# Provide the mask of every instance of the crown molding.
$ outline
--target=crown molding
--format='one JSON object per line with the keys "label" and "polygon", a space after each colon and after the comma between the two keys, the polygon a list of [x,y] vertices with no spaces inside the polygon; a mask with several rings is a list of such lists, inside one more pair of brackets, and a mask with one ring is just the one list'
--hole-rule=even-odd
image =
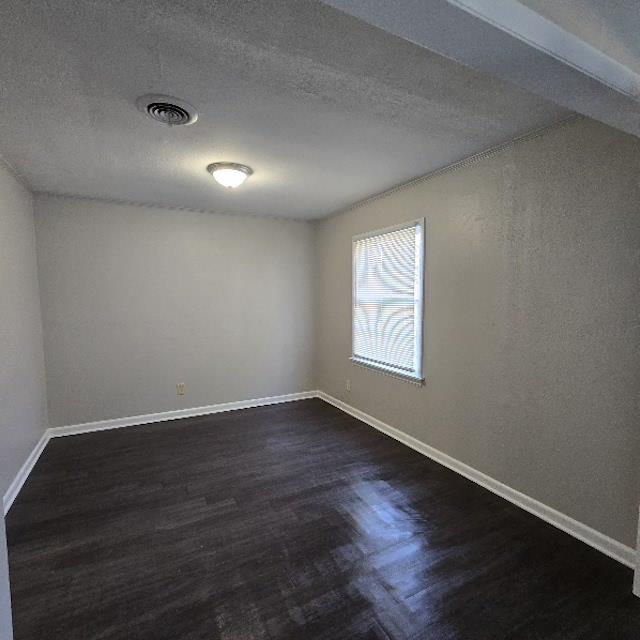
{"label": "crown molding", "polygon": [[508,140],[504,142],[487,148],[448,165],[419,176],[357,201],[343,208],[337,210],[321,218],[315,218],[316,222],[335,217],[362,207],[428,181],[445,174],[453,172],[494,156],[523,143],[543,136],[557,129],[562,128],[576,121],[586,119],[581,114],[572,114],[564,118],[545,126],[537,128],[517,137]]}

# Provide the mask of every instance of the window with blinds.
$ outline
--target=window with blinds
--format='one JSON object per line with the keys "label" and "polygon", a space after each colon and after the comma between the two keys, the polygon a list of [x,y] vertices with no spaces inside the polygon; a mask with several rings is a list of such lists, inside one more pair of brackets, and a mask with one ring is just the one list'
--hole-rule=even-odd
{"label": "window with blinds", "polygon": [[402,377],[422,381],[422,346],[424,267],[424,220],[418,220],[395,227],[353,237],[353,266],[352,361]]}

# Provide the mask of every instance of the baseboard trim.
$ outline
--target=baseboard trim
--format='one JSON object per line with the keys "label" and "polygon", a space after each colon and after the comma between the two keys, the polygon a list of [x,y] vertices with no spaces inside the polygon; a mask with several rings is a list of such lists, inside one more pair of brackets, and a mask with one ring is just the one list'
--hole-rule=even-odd
{"label": "baseboard trim", "polygon": [[46,446],[50,438],[47,430],[46,430],[29,455],[12,482],[3,497],[3,510],[5,517],[39,458]]}
{"label": "baseboard trim", "polygon": [[477,484],[598,550],[608,556],[633,569],[636,565],[636,551],[616,540],[508,486],[429,445],[324,392],[320,391],[318,395],[321,399],[370,426],[395,439],[418,452],[467,478]]}
{"label": "baseboard trim", "polygon": [[57,427],[47,429],[17,474],[3,498],[3,508],[5,517],[33,468],[51,438],[62,437],[105,430],[135,426],[237,410],[271,405],[318,397],[319,391],[301,392],[211,405],[143,415]]}
{"label": "baseboard trim", "polygon": [[212,414],[249,408],[278,404],[311,398],[319,396],[317,391],[308,391],[289,394],[216,404],[184,409],[99,421],[52,428],[48,430],[50,437],[54,438],[105,430],[135,426]]}

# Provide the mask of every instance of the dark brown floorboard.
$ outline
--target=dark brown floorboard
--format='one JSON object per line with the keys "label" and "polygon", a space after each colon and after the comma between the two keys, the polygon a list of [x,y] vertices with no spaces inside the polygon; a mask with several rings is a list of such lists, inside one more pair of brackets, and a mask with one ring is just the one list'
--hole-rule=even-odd
{"label": "dark brown floorboard", "polygon": [[16,640],[67,640],[420,639],[439,640],[640,639],[640,600],[631,595],[632,571],[558,530],[321,401],[307,401],[51,440],[10,512],[7,524]]}

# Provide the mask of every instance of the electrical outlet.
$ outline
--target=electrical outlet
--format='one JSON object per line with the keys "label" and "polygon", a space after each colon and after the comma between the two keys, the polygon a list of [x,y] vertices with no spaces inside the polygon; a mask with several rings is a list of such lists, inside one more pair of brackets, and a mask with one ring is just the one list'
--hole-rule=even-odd
{"label": "electrical outlet", "polygon": [[176,386],[176,392],[178,396],[180,396],[185,395],[186,391],[186,387],[185,383],[178,383]]}
{"label": "electrical outlet", "polygon": [[348,380],[347,378],[345,387],[347,392],[350,392],[351,390],[351,382],[349,378]]}

